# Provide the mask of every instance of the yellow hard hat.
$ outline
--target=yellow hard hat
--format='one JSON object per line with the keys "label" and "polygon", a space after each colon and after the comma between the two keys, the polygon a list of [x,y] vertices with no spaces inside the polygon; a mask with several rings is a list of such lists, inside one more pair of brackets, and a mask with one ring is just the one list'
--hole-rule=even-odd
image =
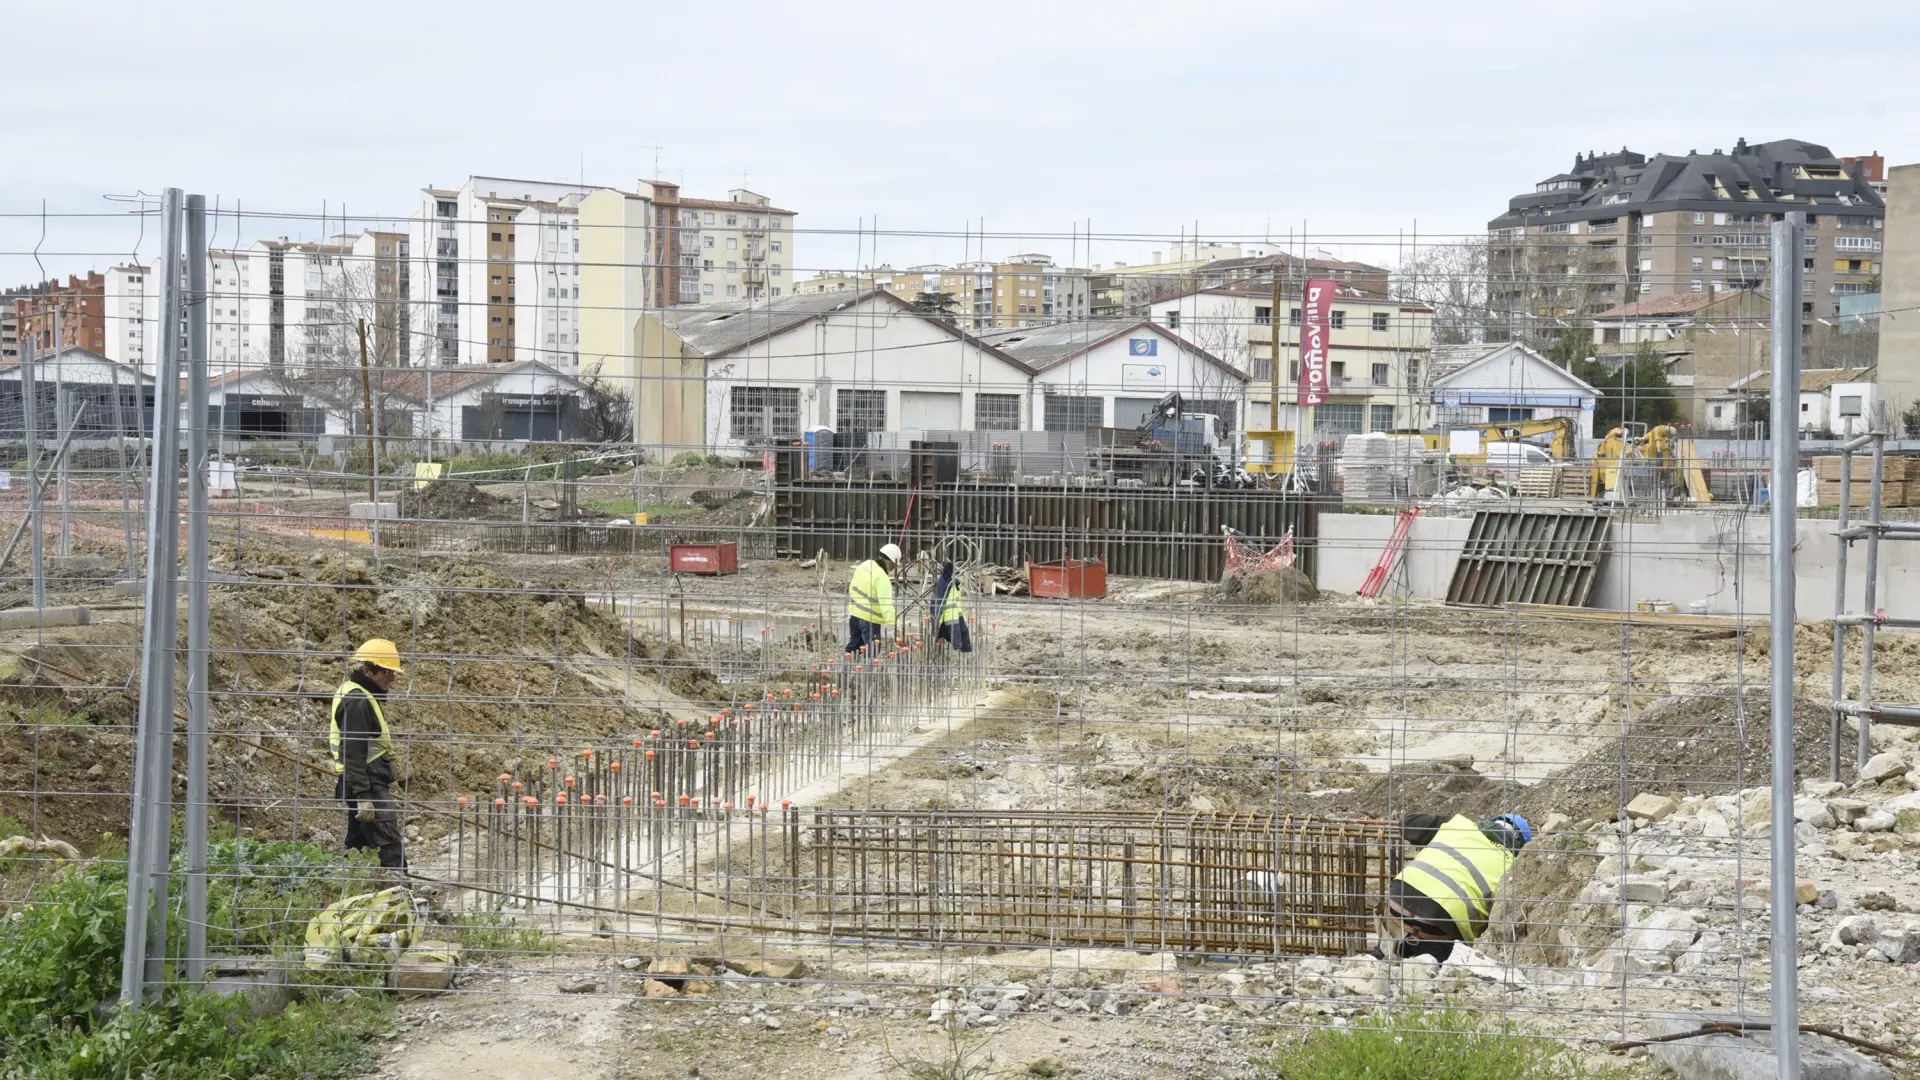
{"label": "yellow hard hat", "polygon": [[388,639],[368,639],[352,656],[355,663],[365,663],[396,672],[402,671],[399,652],[395,643]]}

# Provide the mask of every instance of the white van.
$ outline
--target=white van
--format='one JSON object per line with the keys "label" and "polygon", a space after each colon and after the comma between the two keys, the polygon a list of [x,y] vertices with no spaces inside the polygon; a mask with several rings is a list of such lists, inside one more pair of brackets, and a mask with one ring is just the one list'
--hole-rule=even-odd
{"label": "white van", "polygon": [[1486,456],[1485,467],[1490,470],[1499,472],[1506,481],[1513,482],[1518,478],[1518,471],[1523,468],[1552,467],[1555,463],[1553,458],[1542,448],[1534,444],[1522,442],[1496,442],[1486,444],[1485,452]]}

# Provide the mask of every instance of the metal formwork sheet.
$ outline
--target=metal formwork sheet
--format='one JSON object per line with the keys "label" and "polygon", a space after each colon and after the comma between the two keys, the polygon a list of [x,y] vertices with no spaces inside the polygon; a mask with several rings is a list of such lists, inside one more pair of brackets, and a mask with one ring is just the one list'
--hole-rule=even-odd
{"label": "metal formwork sheet", "polygon": [[1501,606],[1520,603],[1578,607],[1587,606],[1607,552],[1611,514],[1585,511],[1479,511],[1474,517],[1469,536],[1456,564],[1446,600],[1451,604],[1474,606]]}

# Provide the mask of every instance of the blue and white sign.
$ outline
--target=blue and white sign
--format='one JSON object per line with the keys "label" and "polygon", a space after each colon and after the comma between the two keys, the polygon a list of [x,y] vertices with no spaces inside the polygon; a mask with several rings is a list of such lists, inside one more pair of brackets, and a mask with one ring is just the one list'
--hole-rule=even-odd
{"label": "blue and white sign", "polygon": [[1166,371],[1161,365],[1129,364],[1122,364],[1122,390],[1140,390],[1163,391],[1166,387]]}
{"label": "blue and white sign", "polygon": [[1158,340],[1154,338],[1131,338],[1129,342],[1129,355],[1138,357],[1147,356],[1157,356],[1157,350]]}

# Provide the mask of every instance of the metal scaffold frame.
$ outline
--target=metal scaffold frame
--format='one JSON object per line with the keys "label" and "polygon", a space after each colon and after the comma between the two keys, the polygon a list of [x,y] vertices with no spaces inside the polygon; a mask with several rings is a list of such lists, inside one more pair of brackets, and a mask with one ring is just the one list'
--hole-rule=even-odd
{"label": "metal scaffold frame", "polygon": [[[1829,777],[1837,781],[1841,771],[1841,743],[1845,718],[1856,719],[1856,768],[1863,767],[1871,755],[1870,735],[1873,722],[1920,727],[1920,704],[1892,704],[1873,700],[1876,635],[1880,628],[1920,629],[1920,618],[1892,616],[1879,608],[1878,574],[1880,540],[1920,540],[1920,523],[1884,521],[1883,512],[1886,432],[1875,430],[1845,443],[1840,449],[1839,496],[1838,500],[1835,615],[1833,629],[1832,702]],[[1869,495],[1865,506],[1867,521],[1856,524],[1851,520],[1852,474],[1856,457],[1864,448],[1870,454]],[[1848,562],[1851,544],[1858,539],[1866,542],[1862,611],[1850,612],[1848,605]],[[1844,671],[1849,629],[1857,626],[1861,629],[1862,649],[1857,700],[1847,695]]]}

